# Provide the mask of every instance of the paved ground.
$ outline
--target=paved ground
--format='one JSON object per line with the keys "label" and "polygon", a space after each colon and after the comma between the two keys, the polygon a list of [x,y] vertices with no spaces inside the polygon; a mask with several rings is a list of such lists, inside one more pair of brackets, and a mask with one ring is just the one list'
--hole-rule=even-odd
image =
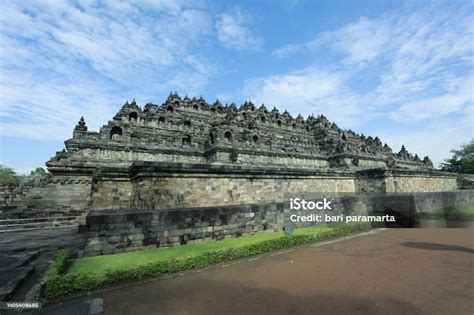
{"label": "paved ground", "polygon": [[474,314],[474,229],[392,229],[355,237],[351,239],[314,246],[302,247],[281,253],[275,253],[243,260],[238,263],[216,266],[200,271],[192,271],[167,279],[131,284],[125,287],[96,293],[88,299],[103,298],[105,314],[415,314]]}

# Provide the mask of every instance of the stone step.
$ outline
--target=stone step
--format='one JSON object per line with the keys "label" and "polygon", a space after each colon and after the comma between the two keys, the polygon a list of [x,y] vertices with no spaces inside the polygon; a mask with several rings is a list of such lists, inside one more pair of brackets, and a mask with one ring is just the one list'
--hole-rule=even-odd
{"label": "stone step", "polygon": [[6,301],[14,292],[20,284],[33,274],[35,270],[35,266],[27,266],[18,268],[14,271],[6,272],[2,270],[2,275],[0,278],[0,301]]}
{"label": "stone step", "polygon": [[35,300],[36,294],[40,288],[38,284],[44,278],[44,274],[57,252],[62,249],[67,249],[71,251],[72,255],[77,255],[78,251],[83,250],[85,243],[85,235],[78,233],[78,227],[66,227],[62,228],[38,230],[0,234],[0,300],[21,301],[30,301]]}
{"label": "stone step", "polygon": [[34,273],[35,269],[33,262],[38,256],[38,251],[24,251],[26,252],[2,253],[0,260],[0,301],[5,301],[11,296],[20,285],[23,282]]}
{"label": "stone step", "polygon": [[49,251],[51,250],[42,250],[37,259],[34,261],[35,271],[32,275],[23,281],[21,283],[10,297],[10,300],[15,301],[33,301],[37,300],[38,293],[41,288],[41,283],[45,278],[45,274],[53,259],[57,251],[57,250]]}

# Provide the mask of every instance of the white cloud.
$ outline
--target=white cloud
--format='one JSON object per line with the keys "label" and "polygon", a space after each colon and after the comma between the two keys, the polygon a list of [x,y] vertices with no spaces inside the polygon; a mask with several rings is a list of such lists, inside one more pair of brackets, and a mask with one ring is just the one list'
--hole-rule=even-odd
{"label": "white cloud", "polygon": [[[409,5],[371,19],[362,17],[335,30],[318,34],[310,41],[303,43],[291,43],[274,51],[273,58],[296,57],[301,54],[314,55],[320,78],[329,84],[328,74],[338,77],[336,90],[326,95],[319,95],[317,87],[314,97],[309,97],[313,92],[314,87],[323,85],[314,84],[314,77],[306,75],[315,65],[304,67],[299,70],[255,79],[250,81],[260,99],[270,105],[283,103],[283,107],[296,107],[323,113],[343,127],[369,129],[376,135],[387,136],[389,144],[398,147],[405,141],[409,149],[420,154],[431,155],[437,164],[449,155],[449,150],[472,138],[473,78],[472,70],[474,29],[472,25],[472,7],[464,3],[426,3]],[[298,88],[273,83],[291,76]],[[385,126],[391,126],[388,133]],[[324,64],[317,61],[323,58]],[[253,82],[264,82],[259,85]]]}
{"label": "white cloud", "polygon": [[462,84],[456,92],[450,93],[408,102],[399,107],[397,111],[391,113],[392,118],[406,122],[415,122],[427,120],[440,119],[449,114],[460,111],[465,108],[474,106],[473,100],[472,87],[473,77],[469,77],[464,79]]}
{"label": "white cloud", "polygon": [[197,92],[215,72],[215,68],[204,55],[205,39],[213,35],[213,24],[210,15],[198,7],[179,1],[156,1],[132,3],[117,1],[103,3],[82,1],[78,4],[46,1],[33,3],[3,2],[0,17],[0,109],[0,129],[2,137],[63,140],[70,137],[73,128],[80,116],[84,115],[91,129],[97,130],[105,119],[110,119],[124,101],[135,97],[155,100],[154,93],[163,93],[177,89]]}
{"label": "white cloud", "polygon": [[445,118],[437,120],[432,123],[423,125],[422,128],[401,128],[395,132],[389,132],[383,129],[378,133],[379,137],[385,141],[393,148],[398,151],[401,145],[405,145],[408,150],[417,154],[421,157],[429,155],[436,167],[446,159],[451,156],[450,150],[459,148],[462,143],[467,143],[473,138],[474,134],[473,124],[474,118],[473,107],[469,106],[464,108],[461,114],[461,118]]}
{"label": "white cloud", "polygon": [[300,53],[313,52],[323,47],[328,47],[337,53],[341,53],[345,56],[342,61],[347,64],[352,64],[372,61],[386,50],[392,39],[390,35],[391,29],[390,21],[384,19],[372,20],[362,17],[356,22],[350,23],[336,30],[323,33],[308,42],[300,44],[289,44],[279,48],[272,53],[275,58],[283,58]]}
{"label": "white cloud", "polygon": [[471,23],[473,16],[469,4],[446,6],[440,4],[428,4],[418,7],[409,6],[384,14],[372,19],[361,17],[356,21],[343,26],[338,29],[319,34],[313,39],[307,42],[298,44],[292,43],[275,50],[272,55],[276,58],[282,58],[300,54],[331,52],[341,54],[339,58],[345,65],[356,67],[360,70],[366,70],[368,66],[389,64],[389,70],[384,78],[386,85],[393,81],[399,83],[427,73],[438,67],[447,60],[462,62],[472,62],[472,40],[474,33]]}
{"label": "white cloud", "polygon": [[273,52],[272,51],[272,56],[275,58],[279,59],[283,58],[288,57],[297,53],[302,49],[306,48],[306,44],[300,44],[302,45],[294,44],[289,44],[279,48]]}
{"label": "white cloud", "polygon": [[[351,64],[365,62],[370,62],[384,52],[393,39],[390,37],[390,31],[394,28],[389,25],[390,20],[372,20],[362,17],[357,22],[352,23],[338,30],[334,33],[324,34],[324,38],[331,41],[331,47],[335,50],[341,52],[346,55],[344,62]],[[316,41],[311,44],[315,45]]]}
{"label": "white cloud", "polygon": [[[253,80],[247,83],[247,93],[252,94],[259,93],[253,96],[259,99],[264,99],[272,103],[280,103],[284,104],[285,101],[297,100],[298,102],[303,103],[331,95],[336,92],[342,80],[336,75],[323,72],[314,68],[310,68],[303,71],[280,75],[269,76]],[[256,89],[256,91],[251,91],[251,89]]]}
{"label": "white cloud", "polygon": [[257,51],[261,49],[263,44],[263,39],[255,34],[249,25],[250,23],[248,16],[239,8],[235,8],[234,10],[228,13],[224,13],[220,15],[215,24],[219,41],[227,48],[231,49],[242,50]]}
{"label": "white cloud", "polygon": [[359,95],[345,87],[344,83],[347,79],[346,74],[342,72],[329,72],[314,67],[310,67],[303,70],[286,74],[263,77],[247,81],[241,94],[246,96],[256,103],[263,103],[271,107],[275,106],[281,110],[286,109],[294,115],[301,114],[305,116],[312,114],[324,114],[345,128],[353,128],[359,126],[378,115],[375,111],[370,111],[368,107],[363,108]]}
{"label": "white cloud", "polygon": [[[368,105],[389,108],[393,118],[408,121],[427,120],[460,110],[468,104],[472,104],[472,70],[474,29],[470,23],[473,17],[469,5],[455,4],[451,6],[437,3],[424,5],[404,7],[371,19],[363,17],[338,29],[319,34],[313,40],[300,44],[290,44],[273,51],[274,58],[282,58],[297,54],[308,53],[318,53],[317,57],[326,54],[332,61],[331,70],[344,73],[349,80],[343,86],[351,90]],[[372,76],[373,85],[364,85],[363,81],[368,75]]]}

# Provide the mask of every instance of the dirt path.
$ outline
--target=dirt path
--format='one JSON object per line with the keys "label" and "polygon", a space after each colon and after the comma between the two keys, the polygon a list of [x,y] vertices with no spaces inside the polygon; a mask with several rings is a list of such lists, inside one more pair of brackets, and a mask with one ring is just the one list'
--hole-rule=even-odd
{"label": "dirt path", "polygon": [[319,246],[299,248],[282,254],[266,256],[252,261],[245,260],[237,264],[212,268],[199,273],[194,272],[164,280],[140,284],[135,286],[103,293],[106,314],[155,314],[159,313],[182,314],[302,314],[326,313],[363,314],[372,313],[395,314],[474,314],[474,229],[394,229]]}
{"label": "dirt path", "polygon": [[236,264],[216,266],[201,272],[191,272],[168,279],[139,284],[102,293],[106,314],[329,314],[474,314],[474,229],[393,229],[328,244],[299,248],[285,253],[269,255],[256,259],[246,259]]}

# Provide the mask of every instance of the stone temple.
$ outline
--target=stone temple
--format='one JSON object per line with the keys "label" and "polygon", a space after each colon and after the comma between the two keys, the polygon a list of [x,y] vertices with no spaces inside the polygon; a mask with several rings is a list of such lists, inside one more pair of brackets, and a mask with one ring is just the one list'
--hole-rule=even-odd
{"label": "stone temple", "polygon": [[[173,92],[161,106],[149,103],[142,108],[134,101],[125,103],[115,116],[97,132],[88,130],[85,119],[81,118],[74,129],[72,138],[65,141],[65,149],[59,152],[46,163],[49,173],[4,195],[0,208],[2,215],[10,217],[25,217],[69,215],[91,217],[87,226],[88,230],[101,229],[100,222],[109,214],[143,215],[143,221],[149,232],[144,238],[136,240],[128,234],[117,238],[117,243],[148,245],[181,244],[193,240],[219,238],[213,229],[218,225],[226,226],[233,236],[232,227],[237,224],[239,229],[237,235],[280,228],[282,223],[278,216],[272,219],[263,214],[256,218],[250,205],[266,205],[283,201],[287,194],[309,191],[382,193],[451,191],[458,188],[455,174],[436,171],[428,157],[421,158],[402,147],[397,153],[377,137],[367,136],[340,128],[322,115],[305,119],[300,115],[294,117],[289,113],[246,102],[241,106],[222,104],[218,101],[210,105],[202,98],[182,98]],[[112,252],[121,246],[102,247],[91,242],[90,248],[101,253]],[[185,233],[170,235],[165,223],[168,219]],[[253,224],[246,229],[235,216],[235,212]],[[114,218],[119,222],[131,220]]]}

